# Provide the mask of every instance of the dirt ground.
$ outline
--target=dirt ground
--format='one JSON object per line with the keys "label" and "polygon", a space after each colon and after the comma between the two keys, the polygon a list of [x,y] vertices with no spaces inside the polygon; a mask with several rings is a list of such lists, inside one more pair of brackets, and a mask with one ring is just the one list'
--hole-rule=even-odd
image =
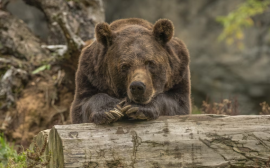
{"label": "dirt ground", "polygon": [[17,98],[16,105],[14,105],[8,109],[2,108],[0,112],[0,126],[1,130],[7,138],[8,142],[14,142],[19,149],[28,147],[32,139],[36,134],[42,130],[49,129],[54,125],[61,124],[70,124],[69,113],[69,109],[73,99],[73,90],[70,86],[72,81],[65,81],[65,72],[58,67],[59,66],[55,66],[50,69],[33,76],[21,92]]}

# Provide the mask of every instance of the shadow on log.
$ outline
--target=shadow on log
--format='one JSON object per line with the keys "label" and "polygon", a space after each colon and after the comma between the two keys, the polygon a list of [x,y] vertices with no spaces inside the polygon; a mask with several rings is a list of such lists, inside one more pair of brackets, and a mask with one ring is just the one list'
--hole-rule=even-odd
{"label": "shadow on log", "polygon": [[157,120],[140,122],[131,121],[119,122],[109,125],[82,124],[66,125],[56,125],[50,130],[40,132],[34,139],[31,145],[31,150],[36,145],[40,147],[44,146],[44,139],[48,141],[44,155],[51,153],[50,163],[47,166],[51,168],[66,167],[72,168],[79,167],[116,167],[144,168],[157,167],[163,168],[173,167],[177,168],[182,167],[265,167],[270,166],[270,116],[257,116],[253,115],[247,116],[194,115],[188,116],[161,117]]}

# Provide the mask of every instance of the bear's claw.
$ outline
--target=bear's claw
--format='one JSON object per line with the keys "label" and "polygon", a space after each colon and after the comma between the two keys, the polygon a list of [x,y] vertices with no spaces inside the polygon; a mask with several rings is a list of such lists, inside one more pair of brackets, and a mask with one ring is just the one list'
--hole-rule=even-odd
{"label": "bear's claw", "polygon": [[120,106],[124,105],[125,102],[126,104],[126,99],[123,100],[119,103],[117,104],[120,105],[122,105]]}
{"label": "bear's claw", "polygon": [[119,104],[123,102],[120,102],[116,107],[118,108],[113,108],[115,109],[108,111],[110,112],[105,112],[107,121],[105,123],[109,124],[109,123],[117,121],[119,119],[124,116],[123,112],[121,111],[123,111]]}
{"label": "bear's claw", "polygon": [[115,119],[115,117],[113,116],[114,115],[109,112],[105,112],[105,114],[109,117],[111,118],[109,119]]}
{"label": "bear's claw", "polygon": [[140,112],[139,114],[135,114],[129,115],[130,118],[134,119],[147,120],[145,119],[149,120],[148,119],[144,114],[145,113]]}
{"label": "bear's claw", "polygon": [[135,107],[131,105],[127,105],[123,107],[122,107],[126,101],[127,100],[124,100],[122,101],[116,106],[121,113],[122,111],[122,114],[126,115],[130,118],[135,119],[139,119],[143,120],[148,119],[145,115],[144,113],[139,111],[139,107]]}
{"label": "bear's claw", "polygon": [[121,111],[124,115],[132,106],[130,105],[128,105],[126,106],[122,108],[121,107]]}
{"label": "bear's claw", "polygon": [[138,111],[140,109],[137,107],[133,107],[129,109],[128,109],[126,113],[128,115],[132,113],[134,113]]}
{"label": "bear's claw", "polygon": [[119,110],[115,108],[115,109],[110,111],[110,113],[116,114],[119,118],[120,117],[124,116]]}
{"label": "bear's claw", "polygon": [[134,119],[138,119],[143,120],[148,119],[142,111],[140,111],[139,107],[132,107],[128,109],[126,113],[126,115],[130,118]]}
{"label": "bear's claw", "polygon": [[[124,103],[127,101],[125,100],[122,101],[116,105],[116,109],[115,107],[114,109],[109,111],[110,112],[105,112],[106,116],[107,117],[103,119],[105,120],[101,122],[104,123],[108,124],[116,121],[123,117],[125,115],[126,115],[130,118],[135,119],[139,119],[143,120],[148,119],[144,114],[143,112],[139,112],[139,107],[135,107],[131,105],[128,105],[124,106]],[[123,106],[125,107],[122,107]]]}

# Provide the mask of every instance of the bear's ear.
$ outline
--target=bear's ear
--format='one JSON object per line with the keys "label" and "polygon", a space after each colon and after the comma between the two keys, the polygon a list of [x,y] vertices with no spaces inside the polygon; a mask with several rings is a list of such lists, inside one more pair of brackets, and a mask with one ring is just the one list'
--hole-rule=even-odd
{"label": "bear's ear", "polygon": [[169,41],[170,41],[173,36],[174,32],[174,30],[173,23],[169,20],[165,19],[161,19],[157,21],[154,26],[153,30],[153,34],[157,41],[163,44],[165,44]]}
{"label": "bear's ear", "polygon": [[109,24],[107,23],[100,23],[96,25],[95,29],[95,33],[97,41],[102,44],[106,47],[110,45],[111,45],[112,41],[112,32],[109,27]]}

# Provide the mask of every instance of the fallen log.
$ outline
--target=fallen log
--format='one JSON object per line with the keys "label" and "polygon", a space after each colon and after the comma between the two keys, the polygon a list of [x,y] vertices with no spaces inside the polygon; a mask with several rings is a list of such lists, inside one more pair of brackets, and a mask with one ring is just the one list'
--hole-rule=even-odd
{"label": "fallen log", "polygon": [[30,148],[34,150],[45,148],[43,155],[47,157],[48,163],[47,167],[53,168],[64,167],[71,168],[80,167],[95,168],[112,167],[128,167],[132,168],[139,167],[141,168],[162,167],[166,168],[171,167],[230,167],[270,167],[270,115],[262,116],[252,115],[232,116],[210,115],[191,115],[189,116],[183,116],[161,117],[157,120],[149,121],[127,121],[117,122],[110,125],[97,125],[90,123],[85,124],[63,125],[56,125],[50,130],[40,132],[34,139]]}

